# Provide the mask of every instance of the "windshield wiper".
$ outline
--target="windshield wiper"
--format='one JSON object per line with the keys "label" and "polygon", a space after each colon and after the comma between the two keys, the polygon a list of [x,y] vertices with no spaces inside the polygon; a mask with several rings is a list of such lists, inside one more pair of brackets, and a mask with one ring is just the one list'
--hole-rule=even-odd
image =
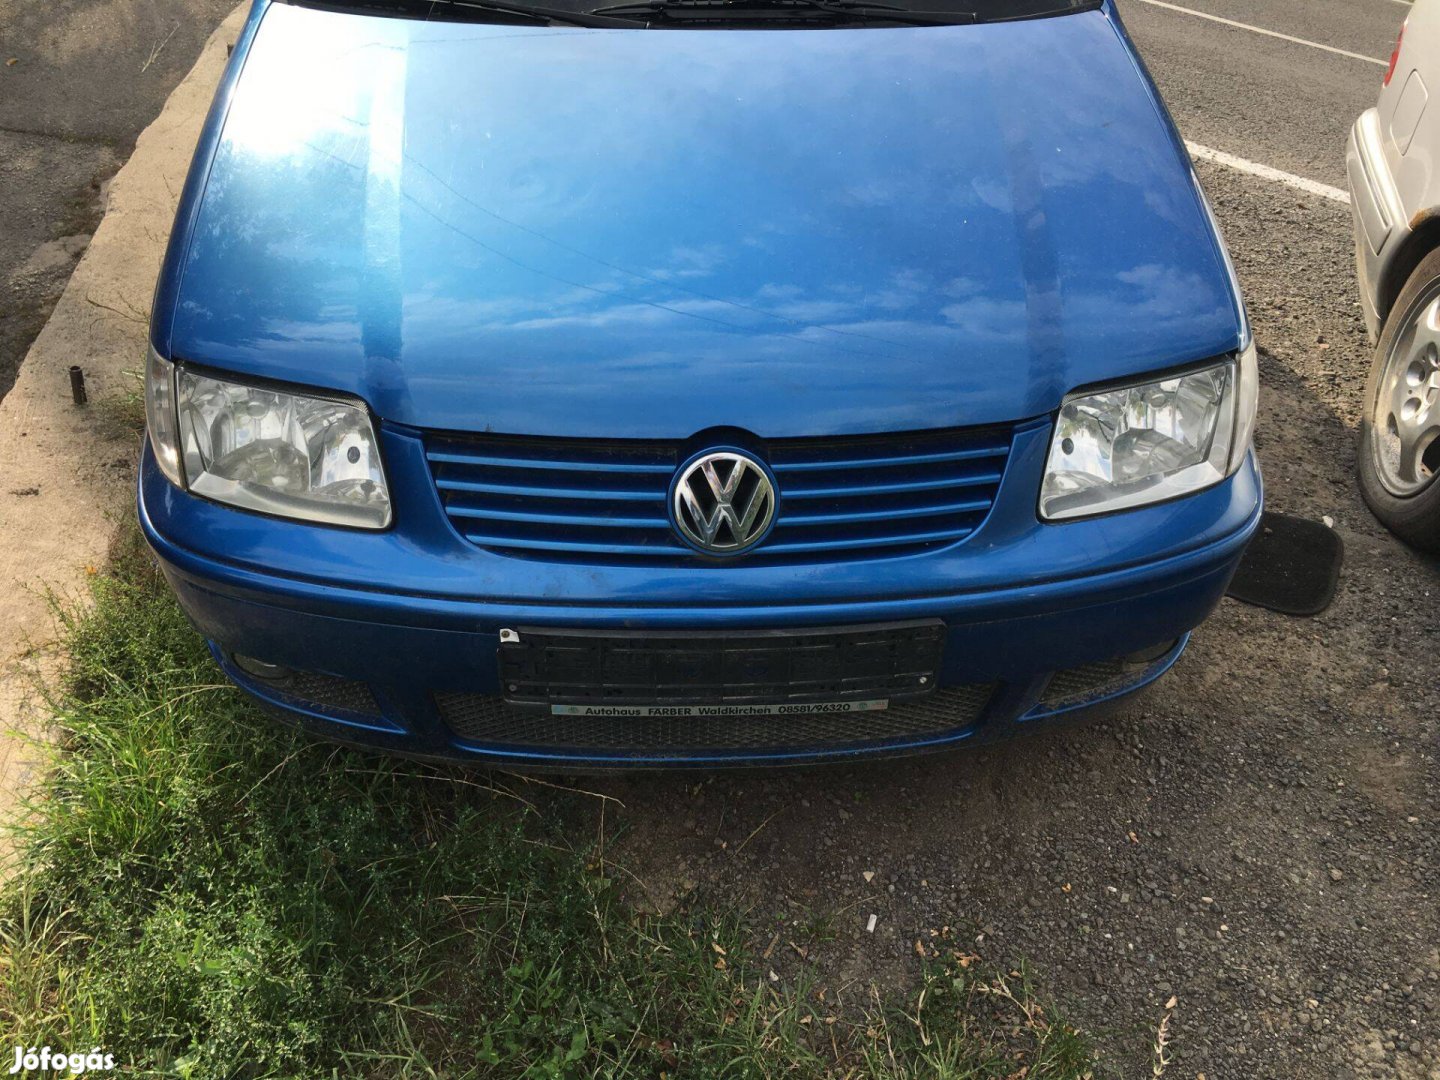
{"label": "windshield wiper", "polygon": [[355,11],[358,7],[402,17],[419,19],[440,18],[463,18],[469,21],[487,21],[486,16],[498,16],[504,19],[544,25],[560,24],[588,27],[634,27],[636,20],[584,11],[567,11],[505,0],[289,0],[302,6]]}
{"label": "windshield wiper", "polygon": [[651,20],[731,22],[752,21],[808,21],[819,17],[838,22],[881,21],[915,25],[947,25],[975,23],[977,19],[975,12],[920,10],[867,0],[639,0],[592,9],[590,15]]}

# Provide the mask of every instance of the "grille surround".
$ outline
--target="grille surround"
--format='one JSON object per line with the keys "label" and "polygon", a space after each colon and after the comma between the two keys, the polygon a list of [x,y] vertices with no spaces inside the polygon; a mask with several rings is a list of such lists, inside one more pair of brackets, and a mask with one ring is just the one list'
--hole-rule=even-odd
{"label": "grille surround", "polygon": [[676,536],[670,509],[671,484],[682,463],[702,447],[679,441],[543,439],[475,434],[431,433],[426,440],[426,458],[445,513],[458,534],[477,547],[508,556],[548,561],[660,566],[701,566],[812,563],[903,557],[963,542],[980,528],[994,504],[1010,456],[1015,428],[1003,426],[847,437],[778,439],[748,447],[771,470],[777,485],[778,508],[773,528],[766,540],[744,555],[718,558],[697,553]]}
{"label": "grille surround", "polygon": [[891,742],[902,744],[959,732],[976,726],[996,689],[996,684],[970,684],[943,688],[918,700],[899,703],[881,711],[746,717],[589,717],[559,716],[511,705],[499,696],[459,693],[434,695],[441,718],[458,740],[517,751],[562,752],[577,756],[601,751],[621,755],[655,755],[684,758],[707,752],[764,754],[790,750],[819,754]]}

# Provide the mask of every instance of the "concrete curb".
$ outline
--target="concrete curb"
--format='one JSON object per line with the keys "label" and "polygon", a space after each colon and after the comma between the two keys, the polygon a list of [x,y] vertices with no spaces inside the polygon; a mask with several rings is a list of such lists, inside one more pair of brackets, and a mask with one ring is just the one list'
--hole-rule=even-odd
{"label": "concrete curb", "polygon": [[[18,796],[32,781],[38,758],[31,740],[49,735],[50,719],[33,701],[37,679],[53,674],[60,659],[47,594],[84,599],[86,578],[104,565],[120,514],[129,513],[134,443],[105,430],[105,403],[136,391],[144,358],[152,293],[180,193],[198,135],[248,5],[240,5],[210,38],[192,70],[174,91],[157,119],[139,136],[134,153],[111,183],[105,215],[47,324],[27,354],[14,387],[0,404],[0,823],[11,820]],[[85,371],[90,407],[72,405],[68,369],[77,363]],[[0,838],[0,866],[8,844]]]}

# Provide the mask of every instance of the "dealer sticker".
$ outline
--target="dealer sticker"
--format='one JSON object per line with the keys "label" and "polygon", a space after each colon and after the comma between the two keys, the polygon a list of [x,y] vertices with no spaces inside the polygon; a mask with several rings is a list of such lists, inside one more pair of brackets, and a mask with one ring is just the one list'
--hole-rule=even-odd
{"label": "dealer sticker", "polygon": [[637,718],[649,717],[672,718],[699,717],[731,717],[811,714],[816,713],[849,713],[878,711],[888,709],[889,699],[807,703],[686,705],[662,706],[628,705],[551,705],[551,714],[559,716]]}

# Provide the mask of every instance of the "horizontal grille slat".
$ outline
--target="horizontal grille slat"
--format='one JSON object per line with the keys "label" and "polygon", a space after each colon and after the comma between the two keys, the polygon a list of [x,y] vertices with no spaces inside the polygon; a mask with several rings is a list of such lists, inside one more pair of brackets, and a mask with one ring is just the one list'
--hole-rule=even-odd
{"label": "horizontal grille slat", "polygon": [[451,505],[446,510],[452,518],[502,521],[542,525],[595,527],[604,528],[634,528],[643,529],[656,527],[655,520],[646,518],[614,517],[606,515],[560,514],[528,510],[518,511],[484,507],[479,508]]}
{"label": "horizontal grille slat", "polygon": [[994,503],[1010,452],[1013,428],[994,427],[830,438],[788,438],[747,447],[772,470],[779,492],[774,532],[750,552],[731,561],[693,553],[673,532],[668,506],[671,481],[698,446],[677,441],[541,439],[489,435],[431,434],[425,451],[441,501],[456,531],[472,544],[511,556],[549,561],[717,567],[783,562],[807,563],[892,558],[963,541],[979,529]]}
{"label": "horizontal grille slat", "polygon": [[944,515],[983,512],[992,504],[990,499],[973,499],[966,502],[864,511],[826,512],[799,512],[788,514],[777,522],[777,528],[787,528],[838,525],[875,521],[888,521],[900,518],[917,518]]}
{"label": "horizontal grille slat", "polygon": [[792,472],[822,470],[849,470],[871,468],[883,466],[906,466],[967,461],[986,458],[1008,456],[1009,445],[982,447],[951,452],[868,459],[856,459],[841,461],[822,460],[810,461],[796,461],[777,467],[777,471]]}
{"label": "horizontal grille slat", "polygon": [[1001,477],[999,470],[982,474],[960,477],[944,477],[914,481],[903,481],[885,484],[862,484],[854,486],[815,488],[790,488],[782,486],[782,498],[791,499],[848,498],[940,490],[950,490],[961,487],[981,486],[998,483]]}
{"label": "horizontal grille slat", "polygon": [[510,548],[546,552],[581,552],[598,554],[651,555],[669,554],[679,556],[686,555],[689,550],[672,541],[661,539],[652,544],[633,544],[573,539],[562,539],[548,540],[526,537],[500,536],[466,532],[464,537],[472,543],[489,548]]}
{"label": "horizontal grille slat", "polygon": [[665,464],[636,464],[605,462],[568,461],[553,459],[507,458],[438,451],[430,451],[426,456],[434,463],[514,469],[615,473],[625,473],[643,475],[660,474],[668,477],[673,471],[673,467]]}
{"label": "horizontal grille slat", "polygon": [[590,489],[498,484],[440,478],[436,482],[440,490],[481,494],[510,495],[523,497],[574,500],[613,500],[642,502],[665,502],[665,491],[655,492],[600,488]]}
{"label": "horizontal grille slat", "polygon": [[870,548],[923,545],[960,539],[972,530],[946,530],[939,531],[856,538],[848,537],[822,541],[777,541],[767,544],[767,549],[775,552],[796,553],[812,553],[857,548]]}

